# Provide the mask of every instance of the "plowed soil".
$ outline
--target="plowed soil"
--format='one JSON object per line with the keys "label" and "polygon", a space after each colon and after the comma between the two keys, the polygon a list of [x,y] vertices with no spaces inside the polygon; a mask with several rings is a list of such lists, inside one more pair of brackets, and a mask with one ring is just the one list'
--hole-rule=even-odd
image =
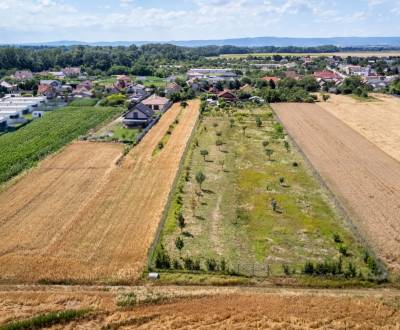
{"label": "plowed soil", "polygon": [[378,254],[392,269],[400,270],[400,224],[399,220],[400,210],[400,163],[351,128],[342,121],[317,105],[303,104],[280,104],[273,107],[278,116],[285,126],[291,136],[296,142],[332,192],[333,192],[364,238],[374,247]]}
{"label": "plowed soil", "polygon": [[[44,291],[37,288],[0,291],[0,325],[16,320],[24,319],[43,313],[68,309],[92,309],[92,313],[82,319],[65,324],[52,326],[52,329],[399,329],[400,320],[399,301],[400,295],[398,291],[382,290],[342,291],[287,289],[205,288],[186,287],[122,288],[108,288],[108,291],[93,290],[88,291],[77,288],[48,288]],[[139,305],[123,306],[117,304],[118,298],[129,293],[139,299],[146,297],[147,304],[139,301]],[[151,297],[162,300],[152,302]]]}
{"label": "plowed soil", "polygon": [[395,159],[400,161],[400,99],[392,96],[380,94],[372,94],[374,100],[366,102],[361,102],[348,96],[336,95],[332,95],[328,101],[319,103],[320,106],[344,122]]}
{"label": "plowed soil", "polygon": [[122,153],[122,147],[114,144],[75,143],[55,157],[45,162],[13,186],[0,194],[0,280],[10,282],[35,282],[39,281],[62,282],[66,281],[87,282],[131,282],[138,278],[146,262],[146,255],[155,234],[184,150],[198,116],[198,102],[194,101],[181,113],[179,123],[175,128],[165,148],[153,158],[152,153],[182,109],[176,104],[165,114],[157,125],[148,133],[141,143],[130,152],[120,164],[115,163]]}

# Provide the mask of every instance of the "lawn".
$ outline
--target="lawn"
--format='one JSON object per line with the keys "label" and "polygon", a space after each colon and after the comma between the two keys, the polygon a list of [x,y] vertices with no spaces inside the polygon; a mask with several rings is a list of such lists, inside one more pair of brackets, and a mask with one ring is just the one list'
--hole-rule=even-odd
{"label": "lawn", "polygon": [[148,87],[152,86],[153,85],[158,88],[161,87],[165,87],[166,85],[166,80],[163,78],[158,77],[154,76],[145,76],[141,77],[137,77],[136,79],[138,82],[138,80],[142,81],[145,86]]}
{"label": "lawn", "polygon": [[[153,267],[157,256],[162,250],[170,259],[172,268],[186,268],[188,259],[199,262],[203,270],[215,261],[220,268],[229,268],[232,272],[249,275],[281,275],[286,267],[299,273],[307,262],[320,263],[328,262],[337,263],[341,260],[343,269],[353,265],[364,274],[369,273],[363,259],[364,251],[335,209],[319,183],[313,176],[302,157],[292,146],[279,125],[273,118],[271,110],[267,107],[246,109],[214,110],[204,116],[196,134],[165,220],[165,224],[151,262]],[[196,180],[196,175],[201,171],[206,177],[201,189]],[[177,220],[181,212],[186,225],[181,230]],[[184,242],[180,252],[175,244],[178,237]],[[208,156],[201,155],[201,150],[208,150]],[[260,128],[255,122],[258,116],[261,120]],[[270,156],[266,150],[272,150]]]}
{"label": "lawn", "polygon": [[122,114],[122,109],[118,108],[75,107],[67,107],[57,111],[47,113],[43,118],[34,121],[28,125],[11,134],[7,134],[0,136],[0,154],[2,155],[0,159],[0,184],[8,180],[17,175],[24,170],[33,166],[39,161],[62,147],[81,135],[86,134],[89,130],[110,120],[117,115]]}
{"label": "lawn", "polygon": [[69,103],[69,106],[74,107],[83,107],[94,106],[97,104],[98,100],[99,99],[92,99],[82,98],[78,98]]}
{"label": "lawn", "polygon": [[139,128],[128,128],[124,127],[122,123],[117,123],[119,124],[114,125],[111,130],[113,134],[112,140],[123,141],[133,143],[135,143],[137,135],[141,132]]}

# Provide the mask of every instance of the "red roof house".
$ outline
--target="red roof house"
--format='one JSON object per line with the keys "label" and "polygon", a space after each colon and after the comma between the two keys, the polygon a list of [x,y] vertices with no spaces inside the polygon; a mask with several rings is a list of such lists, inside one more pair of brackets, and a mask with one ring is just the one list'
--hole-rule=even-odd
{"label": "red roof house", "polygon": [[342,78],[336,73],[331,71],[325,70],[323,71],[318,71],[314,73],[314,77],[317,79],[330,80],[334,80]]}

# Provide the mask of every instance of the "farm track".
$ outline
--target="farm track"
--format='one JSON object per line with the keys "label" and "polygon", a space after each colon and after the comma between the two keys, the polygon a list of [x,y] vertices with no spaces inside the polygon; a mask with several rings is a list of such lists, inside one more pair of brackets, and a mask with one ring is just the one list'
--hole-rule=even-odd
{"label": "farm track", "polygon": [[[379,290],[323,290],[279,288],[221,287],[179,287],[175,286],[123,287],[41,286],[9,286],[0,288],[0,325],[15,319],[26,318],[37,314],[68,309],[84,309],[89,308],[94,311],[92,316],[66,324],[51,327],[54,329],[97,329],[108,326],[113,329],[217,329],[251,329],[255,328],[308,329],[312,328],[325,329],[397,329],[400,322],[400,312],[398,305],[400,294],[398,290],[383,289]],[[139,301],[153,297],[163,299],[159,302],[125,308],[118,308],[117,303],[118,296],[133,292]]]}
{"label": "farm track", "polygon": [[[152,153],[181,110],[178,104],[174,105],[145,137],[142,142],[127,155],[120,166],[116,166],[115,162],[121,154],[123,147],[113,144],[98,144],[99,148],[92,151],[92,144],[76,143],[69,147],[55,158],[55,162],[46,161],[37,169],[0,195],[0,266],[2,270],[0,280],[8,282],[36,282],[42,280],[54,281],[99,282],[132,282],[139,277],[146,263],[147,252],[153,240],[183,153],[198,116],[198,101],[193,101],[181,114],[179,123],[175,128],[166,146],[157,156],[152,157]],[[114,149],[108,157],[100,158],[103,149]]]}
{"label": "farm track", "polygon": [[400,267],[400,225],[398,221],[400,212],[400,163],[334,116],[316,105],[304,104],[276,104],[273,108],[291,136],[296,142],[332,192],[333,192],[362,235],[392,270],[398,271]]}

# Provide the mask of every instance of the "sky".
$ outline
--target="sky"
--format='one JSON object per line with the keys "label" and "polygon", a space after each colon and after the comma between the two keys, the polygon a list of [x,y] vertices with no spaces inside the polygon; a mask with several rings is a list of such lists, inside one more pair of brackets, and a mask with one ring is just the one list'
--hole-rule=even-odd
{"label": "sky", "polygon": [[156,41],[214,39],[266,36],[289,37],[382,36],[400,36],[400,0],[214,0],[54,0],[0,0],[0,43],[44,42],[51,41],[68,40],[92,42],[97,41]]}

